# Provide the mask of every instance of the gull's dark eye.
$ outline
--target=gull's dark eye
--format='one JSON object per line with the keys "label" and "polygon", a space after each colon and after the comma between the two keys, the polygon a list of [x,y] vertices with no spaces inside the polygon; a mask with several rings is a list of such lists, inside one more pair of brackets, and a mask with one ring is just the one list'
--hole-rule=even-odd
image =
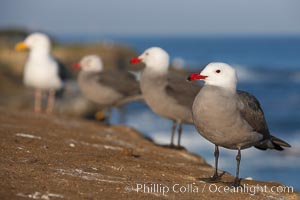
{"label": "gull's dark eye", "polygon": [[147,56],[150,54],[147,52],[144,54]]}
{"label": "gull's dark eye", "polygon": [[220,73],[222,71],[218,69],[219,70],[214,71],[217,73]]}

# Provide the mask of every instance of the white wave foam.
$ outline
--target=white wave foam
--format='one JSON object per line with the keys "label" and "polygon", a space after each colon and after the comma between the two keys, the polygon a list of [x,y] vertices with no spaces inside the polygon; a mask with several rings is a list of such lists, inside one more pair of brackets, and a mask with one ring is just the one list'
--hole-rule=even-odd
{"label": "white wave foam", "polygon": [[291,80],[297,83],[300,83],[300,72],[296,72],[292,74],[290,78],[291,78]]}
{"label": "white wave foam", "polygon": [[[243,164],[245,169],[258,168],[276,168],[280,167],[285,168],[290,168],[292,162],[294,167],[300,167],[300,147],[299,143],[300,139],[300,130],[295,133],[291,133],[282,139],[288,141],[293,147],[282,152],[274,151],[270,150],[266,151],[261,151],[254,148],[243,150],[242,153]],[[167,120],[158,116],[148,109],[141,109],[137,112],[129,112],[127,116],[127,124],[139,130],[151,138],[157,143],[162,144],[169,144],[171,136],[171,128],[172,124],[170,120]],[[193,126],[184,126],[183,129],[181,144],[189,150],[203,157],[212,165],[214,165],[214,158],[213,154],[214,150],[214,145],[206,140],[201,136],[198,133]],[[220,148],[220,167],[224,169],[230,169],[235,168],[235,162],[236,151]],[[177,143],[177,136],[176,134],[174,142]]]}
{"label": "white wave foam", "polygon": [[171,64],[172,62],[172,67],[175,69],[181,70],[184,69],[186,64],[185,65],[185,60],[183,58],[179,57],[175,57],[172,61]]}
{"label": "white wave foam", "polygon": [[238,80],[244,82],[251,82],[263,80],[263,75],[262,75],[258,73],[253,70],[252,70],[245,66],[233,64],[232,66],[236,69],[238,77]]}
{"label": "white wave foam", "polygon": [[[254,167],[258,169],[261,168],[287,168],[291,167],[291,163],[293,163],[293,167],[300,167],[300,159],[296,159],[300,157],[300,148],[299,144],[300,136],[293,138],[288,138],[293,148],[288,148],[284,151],[280,152],[273,150],[261,151],[255,148],[246,149],[242,151],[243,164],[245,167],[250,169]],[[214,158],[213,154],[214,150],[214,145],[206,140],[197,133],[196,130],[194,131],[190,128],[186,127],[183,131],[181,144],[185,147],[190,151],[195,153],[203,157],[212,165],[214,164]],[[226,169],[230,169],[235,167],[235,159],[237,152],[236,150],[229,150],[224,148],[220,148],[220,167]],[[154,139],[154,141],[159,144],[169,144],[171,135],[170,131],[155,131],[148,134]],[[177,141],[177,137],[175,137],[175,145]]]}

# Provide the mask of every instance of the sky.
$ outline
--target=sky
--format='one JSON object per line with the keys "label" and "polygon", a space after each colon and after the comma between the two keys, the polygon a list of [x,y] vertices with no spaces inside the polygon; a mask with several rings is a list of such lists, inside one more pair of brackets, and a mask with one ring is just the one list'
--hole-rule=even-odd
{"label": "sky", "polygon": [[36,30],[48,32],[55,34],[94,34],[135,35],[208,35],[212,34],[217,35],[250,35],[254,34],[259,35],[300,35],[300,0],[1,0],[0,5],[0,28],[13,27],[22,27],[32,30]]}

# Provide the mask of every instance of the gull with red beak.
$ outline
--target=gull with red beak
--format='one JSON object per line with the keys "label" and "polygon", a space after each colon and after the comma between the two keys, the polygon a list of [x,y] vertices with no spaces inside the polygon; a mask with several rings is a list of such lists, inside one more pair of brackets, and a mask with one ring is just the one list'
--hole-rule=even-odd
{"label": "gull with red beak", "polygon": [[55,92],[63,88],[64,82],[68,75],[65,67],[59,61],[52,57],[50,53],[51,49],[51,44],[50,40],[47,35],[40,33],[32,33],[22,42],[18,43],[14,48],[19,51],[21,50],[28,49],[30,50],[29,56],[26,62],[24,70],[24,75],[23,80],[25,85],[30,87],[35,88],[35,95],[34,112],[41,112],[41,107],[42,95],[44,91],[48,91],[48,96],[47,113],[51,113],[53,109],[55,101]]}
{"label": "gull with red beak", "polygon": [[177,124],[178,124],[178,140],[177,147],[180,147],[180,142],[182,130],[182,123],[193,124],[192,115],[192,104],[194,99],[201,87],[199,84],[190,84],[186,82],[184,77],[168,72],[169,64],[169,56],[166,51],[158,47],[153,47],[146,50],[138,57],[132,59],[130,63],[135,64],[141,62],[145,63],[146,66],[142,73],[140,80],[140,86],[145,101],[152,110],[155,113],[163,117],[173,121],[171,140],[171,146],[174,146],[173,140]]}
{"label": "gull with red beak", "polygon": [[137,101],[142,99],[141,92],[140,94],[139,84],[134,75],[129,72],[125,71],[115,70],[104,70],[102,61],[100,57],[96,55],[87,55],[82,58],[79,63],[73,65],[75,69],[81,68],[78,77],[78,83],[81,91],[84,96],[89,100],[103,107],[107,107],[120,106],[126,103],[133,101]]}
{"label": "gull with red beak", "polygon": [[202,136],[215,145],[215,174],[210,179],[210,181],[216,181],[220,179],[218,172],[218,166],[219,146],[229,149],[234,149],[239,151],[236,157],[237,162],[236,177],[234,183],[235,187],[240,184],[239,173],[239,169],[241,157],[241,150],[252,147],[253,146],[259,149],[264,150],[268,149],[283,150],[283,147],[290,147],[289,144],[271,135],[270,134],[264,115],[263,111],[257,99],[252,95],[246,92],[236,90],[237,84],[237,75],[235,69],[224,63],[210,63],[202,70],[200,74],[192,74],[187,78],[191,81],[198,80],[203,80],[205,84],[196,97],[194,101],[192,110],[194,123],[198,131]]}

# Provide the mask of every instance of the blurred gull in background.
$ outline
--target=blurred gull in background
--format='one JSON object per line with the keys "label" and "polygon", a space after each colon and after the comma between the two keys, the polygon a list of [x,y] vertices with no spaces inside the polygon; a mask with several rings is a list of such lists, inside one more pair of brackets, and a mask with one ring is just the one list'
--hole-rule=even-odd
{"label": "blurred gull in background", "polygon": [[62,89],[64,85],[64,81],[67,77],[66,71],[63,65],[52,57],[50,53],[51,49],[51,44],[50,40],[47,35],[40,33],[32,33],[22,42],[18,43],[15,48],[18,51],[26,49],[30,49],[30,53],[25,65],[24,74],[24,78],[23,80],[25,85],[31,87],[35,89],[35,95],[34,112],[40,112],[42,108],[42,95],[44,91],[48,91],[48,96],[47,113],[52,113],[55,101],[55,95],[56,91]]}
{"label": "blurred gull in background", "polygon": [[146,50],[139,57],[131,59],[131,63],[134,64],[141,62],[145,63],[146,67],[143,71],[141,77],[141,89],[145,100],[149,107],[157,114],[173,121],[171,137],[171,148],[175,145],[173,142],[176,127],[178,123],[178,140],[177,147],[180,148],[180,143],[183,123],[191,124],[193,123],[191,110],[193,101],[201,86],[197,84],[188,84],[183,76],[176,75],[168,72],[169,66],[169,56],[167,52],[158,47],[153,47]]}
{"label": "blurred gull in background", "polygon": [[100,57],[96,55],[87,55],[82,58],[79,63],[74,64],[74,69],[80,68],[81,70],[78,76],[78,84],[83,95],[89,100],[101,106],[110,108],[116,106],[121,106],[127,103],[134,101],[138,101],[142,100],[142,96],[140,92],[139,84],[135,77],[132,73],[126,71],[116,70],[104,70],[102,61]]}

